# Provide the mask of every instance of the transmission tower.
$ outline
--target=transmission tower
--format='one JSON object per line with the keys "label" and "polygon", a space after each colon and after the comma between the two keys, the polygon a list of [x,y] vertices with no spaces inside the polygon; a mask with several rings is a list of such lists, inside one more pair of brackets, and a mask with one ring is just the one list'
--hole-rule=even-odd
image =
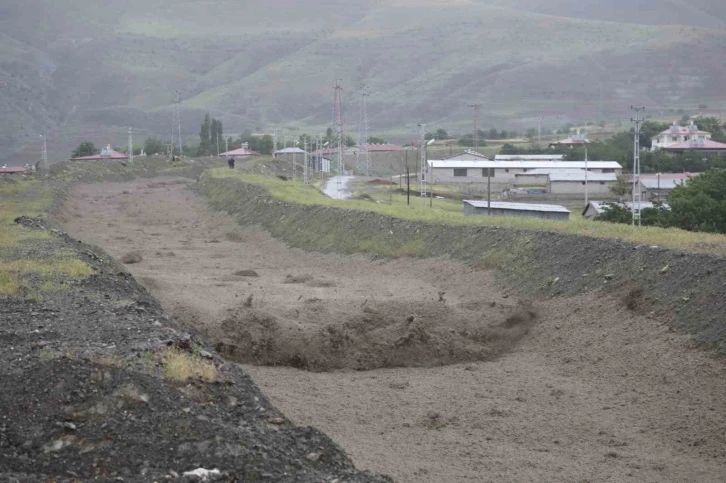
{"label": "transmission tower", "polygon": [[421,196],[424,200],[424,203],[427,195],[426,180],[426,142],[425,138],[426,132],[426,124],[419,124],[420,130],[420,176],[421,192]]}
{"label": "transmission tower", "polygon": [[344,174],[344,158],[345,140],[342,110],[342,87],[336,78],[334,88],[334,117],[333,121],[337,129],[338,153],[338,166],[337,189],[338,197],[341,197],[342,181],[342,177]]}
{"label": "transmission tower", "polygon": [[631,211],[632,211],[632,225],[635,226],[637,220],[638,226],[641,226],[641,198],[640,175],[641,170],[640,163],[640,128],[643,121],[640,116],[646,107],[635,107],[631,106],[631,110],[635,112],[635,117],[630,119],[634,124],[634,147],[633,170],[633,188],[632,193],[633,199]]}
{"label": "transmission tower", "polygon": [[49,168],[48,163],[47,140],[47,135],[42,135],[39,137],[41,137],[43,141],[42,156],[42,163],[41,163],[39,171],[46,174]]}
{"label": "transmission tower", "polygon": [[482,106],[482,104],[471,104],[468,106],[473,108],[473,131],[474,151],[478,153],[479,141],[479,135],[478,124],[480,113],[480,109]]}
{"label": "transmission tower", "polygon": [[175,143],[175,139],[178,143],[179,154],[181,155],[182,151],[181,126],[180,110],[181,104],[181,96],[179,91],[174,91],[174,98],[173,117],[172,126],[171,149],[172,157],[174,153]]}
{"label": "transmission tower", "polygon": [[[361,90],[360,101],[360,112],[359,125],[358,142],[359,148],[356,152],[356,170],[361,173],[363,173],[367,176],[371,176],[371,162],[369,148],[370,139],[369,134],[369,129],[367,113],[367,98],[369,94],[367,91],[367,86],[363,85]],[[363,155],[361,158],[361,150],[364,150]]]}

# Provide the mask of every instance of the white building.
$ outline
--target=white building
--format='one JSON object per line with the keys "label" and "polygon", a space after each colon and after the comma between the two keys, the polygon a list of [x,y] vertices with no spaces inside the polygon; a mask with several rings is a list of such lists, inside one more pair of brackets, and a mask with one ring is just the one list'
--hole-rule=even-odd
{"label": "white building", "polygon": [[447,161],[463,161],[484,160],[489,160],[492,159],[482,154],[472,150],[467,150],[463,152],[446,158]]}
{"label": "white building", "polygon": [[507,202],[495,201],[491,202],[491,208],[487,201],[471,200],[464,200],[464,216],[477,215],[506,216],[517,217],[534,217],[543,219],[568,220],[571,212],[562,206],[556,205]]}
{"label": "white building", "polygon": [[447,184],[478,183],[486,182],[489,175],[493,184],[513,186],[517,181],[517,176],[526,173],[537,170],[547,170],[547,173],[538,172],[538,175],[552,173],[562,170],[583,170],[587,167],[588,173],[597,173],[619,175],[622,171],[622,166],[614,161],[477,161],[465,161],[431,160],[428,163],[428,176],[430,182]]}
{"label": "white building", "polygon": [[666,130],[660,133],[652,138],[652,151],[682,143],[692,140],[711,140],[711,132],[702,131],[691,121],[688,126],[681,126],[674,123]]}
{"label": "white building", "polygon": [[617,175],[613,173],[599,173],[595,172],[591,173],[584,170],[572,171],[564,171],[560,173],[554,172],[548,175],[548,193],[552,195],[570,195],[583,196],[587,190],[588,195],[611,195],[610,187],[616,184],[617,180]]}
{"label": "white building", "polygon": [[499,154],[495,156],[495,161],[560,161],[564,160],[564,155],[560,154],[541,154],[519,155],[501,155]]}

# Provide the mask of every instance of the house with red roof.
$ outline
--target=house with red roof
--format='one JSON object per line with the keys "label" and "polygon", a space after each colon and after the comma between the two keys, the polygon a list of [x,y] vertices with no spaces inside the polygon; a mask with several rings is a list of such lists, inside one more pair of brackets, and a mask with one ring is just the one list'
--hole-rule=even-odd
{"label": "house with red roof", "polygon": [[688,126],[681,126],[674,123],[667,129],[658,134],[651,139],[652,145],[651,150],[665,149],[691,141],[709,141],[712,133],[700,130],[692,120]]}
{"label": "house with red roof", "polygon": [[112,149],[110,145],[107,145],[101,152],[100,154],[73,158],[70,160],[79,161],[92,161],[115,160],[128,160],[129,156],[125,154],[116,151]]}
{"label": "house with red roof", "polygon": [[710,139],[696,138],[692,138],[688,140],[661,148],[665,152],[672,154],[697,153],[707,153],[713,155],[726,155],[726,144],[714,141]]}
{"label": "house with red roof", "polygon": [[578,146],[583,146],[589,144],[590,142],[585,134],[581,134],[578,129],[577,133],[570,136],[564,139],[550,143],[550,147],[558,147],[563,146],[572,148]]}

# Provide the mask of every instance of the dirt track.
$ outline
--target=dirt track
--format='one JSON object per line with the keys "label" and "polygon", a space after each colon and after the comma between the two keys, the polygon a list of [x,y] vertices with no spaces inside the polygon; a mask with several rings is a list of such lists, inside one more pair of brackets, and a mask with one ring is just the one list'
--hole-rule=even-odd
{"label": "dirt track", "polygon": [[474,271],[456,262],[440,260],[373,261],[364,258],[311,254],[292,250],[253,227],[240,228],[227,216],[212,213],[179,183],[140,182],[79,187],[66,209],[68,232],[84,241],[99,245],[118,258],[131,251],[140,251],[143,261],[128,268],[158,297],[169,312],[193,324],[231,358],[250,364],[246,368],[274,403],[296,423],[315,425],[347,449],[358,467],[392,475],[398,482],[543,481],[725,481],[726,475],[726,365],[690,348],[686,339],[653,320],[633,316],[620,302],[591,295],[576,299],[540,301],[531,306],[498,289],[490,272]]}

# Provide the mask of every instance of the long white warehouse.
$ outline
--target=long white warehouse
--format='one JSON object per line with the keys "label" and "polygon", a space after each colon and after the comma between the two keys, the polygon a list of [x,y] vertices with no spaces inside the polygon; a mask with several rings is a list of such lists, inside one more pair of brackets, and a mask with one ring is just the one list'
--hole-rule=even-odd
{"label": "long white warehouse", "polygon": [[518,174],[526,173],[530,171],[537,170],[541,173],[546,170],[552,173],[562,170],[586,170],[591,173],[613,174],[618,175],[622,173],[622,167],[618,162],[612,161],[504,161],[474,160],[470,161],[458,160],[428,160],[428,171],[429,181],[435,183],[477,183],[486,182],[486,177],[490,174],[492,183],[499,184],[508,183],[513,184]]}

